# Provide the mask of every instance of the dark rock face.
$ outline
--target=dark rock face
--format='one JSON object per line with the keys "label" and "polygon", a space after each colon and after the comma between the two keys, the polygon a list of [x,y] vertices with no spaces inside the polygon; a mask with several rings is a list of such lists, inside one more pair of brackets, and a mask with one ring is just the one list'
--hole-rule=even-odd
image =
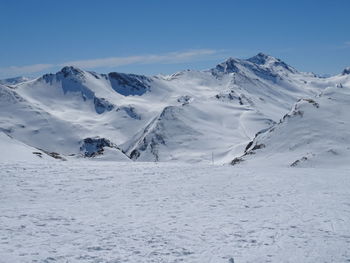
{"label": "dark rock face", "polygon": [[312,99],[305,98],[303,99],[299,99],[298,102],[303,101],[305,101],[311,104],[315,107],[318,108],[320,107],[319,103],[318,103]]}
{"label": "dark rock face", "polygon": [[75,83],[84,81],[85,79],[84,72],[81,70],[72,66],[64,66],[60,71],[55,74],[51,74],[53,73],[43,75],[42,78],[44,80],[48,83],[52,83],[54,81],[52,80],[60,81],[65,80],[69,80],[75,82]]}
{"label": "dark rock face", "polygon": [[231,165],[236,165],[244,161],[243,158],[238,157],[234,158],[231,162]]}
{"label": "dark rock face", "polygon": [[95,72],[89,71],[88,72],[97,79],[101,79],[101,76]]}
{"label": "dark rock face", "polygon": [[42,79],[48,83],[52,83],[53,80],[60,81],[61,81],[64,79],[69,79],[74,81],[75,82],[82,81],[85,79],[83,71],[77,68],[70,66],[65,66],[59,71],[55,74],[50,73],[48,74],[43,75],[41,78]]}
{"label": "dark rock face", "polygon": [[303,158],[302,156],[302,158],[295,161],[289,166],[294,167],[295,167],[302,163],[303,162],[307,161],[308,159],[308,158],[304,156]]}
{"label": "dark rock face", "polygon": [[350,67],[348,67],[344,69],[342,73],[342,75],[349,75],[350,73]]}
{"label": "dark rock face", "polygon": [[142,95],[148,91],[150,90],[150,85],[151,79],[141,75],[128,74],[112,72],[108,74],[108,77],[111,83],[113,89],[120,94],[126,96],[133,96],[138,95],[138,96]]}
{"label": "dark rock face", "polygon": [[304,111],[300,110],[300,103],[306,102],[309,103],[316,108],[318,108],[320,107],[319,103],[318,103],[312,99],[304,98],[303,99],[299,99],[297,103],[294,106],[293,110],[289,113],[285,114],[282,119],[281,119],[279,123],[281,123],[286,120],[291,118],[298,117],[303,117],[304,115]]}
{"label": "dark rock face", "polygon": [[216,71],[224,73],[235,73],[239,72],[239,67],[238,69],[237,64],[239,64],[239,61],[233,58],[229,58],[229,59],[222,63],[216,66],[216,67],[213,72]]}
{"label": "dark rock face", "polygon": [[182,106],[188,105],[192,100],[192,97],[188,95],[184,95],[186,96],[182,96],[177,99],[178,102],[182,104]]}
{"label": "dark rock face", "polygon": [[130,159],[135,160],[138,158],[139,158],[140,154],[140,152],[136,149],[134,149],[130,154]]}
{"label": "dark rock face", "polygon": [[268,63],[268,62],[272,62],[271,64],[276,67],[279,66],[293,73],[297,71],[296,70],[284,62],[279,59],[273,57],[265,54],[263,53],[259,53],[256,55],[246,60],[257,65],[264,65]]}
{"label": "dark rock face", "polygon": [[271,69],[273,68],[261,67],[255,64],[245,64],[246,68],[250,69],[254,74],[263,79],[268,80],[275,83],[280,79],[279,75],[273,71],[275,70]]}
{"label": "dark rock face", "polygon": [[[101,114],[105,112],[111,111],[115,106],[104,98],[98,98],[93,91],[86,86],[85,81],[85,76],[83,71],[77,68],[69,66],[66,66],[60,71],[55,74],[48,74],[44,75],[41,79],[47,83],[60,82],[64,94],[75,93],[80,94],[83,101],[92,101],[95,107],[96,113]],[[93,76],[98,79],[99,75],[93,72],[88,72]]]}
{"label": "dark rock face", "polygon": [[141,120],[142,118],[141,114],[136,111],[135,107],[134,107],[130,105],[129,106],[125,106],[119,107],[115,110],[118,112],[119,111],[124,111],[127,115],[128,116],[131,118],[135,119],[136,120]]}
{"label": "dark rock face", "polygon": [[60,72],[58,72],[58,74],[62,73],[64,77],[73,76],[79,76],[83,75],[83,71],[79,69],[72,66],[66,66],[62,68]]}
{"label": "dark rock face", "polygon": [[265,145],[263,144],[257,144],[252,148],[252,152],[253,151],[260,149],[265,148]]}
{"label": "dark rock face", "polygon": [[94,101],[95,109],[98,114],[101,114],[107,111],[111,111],[114,107],[114,105],[105,99],[104,98],[100,98],[94,97]]}
{"label": "dark rock face", "polygon": [[[67,161],[67,159],[66,159],[59,154],[60,153],[55,152],[51,152],[41,149],[37,149],[43,152],[49,156],[55,159],[57,159],[63,161]],[[34,152],[32,153],[41,158],[42,158],[42,153],[40,152]]]}
{"label": "dark rock face", "polygon": [[61,83],[62,91],[63,89],[64,94],[71,93],[80,93],[82,98],[84,101],[93,99],[95,96],[94,92],[85,85],[85,76],[83,71],[74,67],[70,67],[66,66],[60,71],[55,74],[46,74],[41,77],[38,81],[44,81],[47,83],[52,85],[53,83],[57,82]]}
{"label": "dark rock face", "polygon": [[249,61],[256,64],[261,65],[266,64],[266,63],[271,57],[270,56],[263,53],[258,53],[257,55],[250,58],[247,60]]}
{"label": "dark rock face", "polygon": [[235,93],[236,92],[232,90],[228,93],[222,93],[215,95],[215,98],[222,101],[236,101],[240,104],[238,105],[242,105],[244,104],[241,96],[239,96]]}
{"label": "dark rock face", "polygon": [[104,147],[117,148],[117,149],[119,148],[107,139],[98,137],[93,137],[95,138],[86,138],[84,139],[80,148],[80,151],[83,152],[84,156],[87,157],[95,157],[95,156],[103,154],[104,150]]}

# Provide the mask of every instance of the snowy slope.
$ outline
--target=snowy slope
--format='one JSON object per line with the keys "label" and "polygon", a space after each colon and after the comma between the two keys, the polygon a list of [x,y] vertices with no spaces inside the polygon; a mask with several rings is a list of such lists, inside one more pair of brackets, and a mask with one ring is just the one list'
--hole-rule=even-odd
{"label": "snowy slope", "polygon": [[301,99],[295,104],[290,112],[283,117],[279,123],[268,129],[259,133],[247,147],[245,155],[239,158],[235,159],[234,163],[239,163],[243,161],[265,164],[269,163],[293,166],[320,167],[347,166],[350,159],[350,75],[344,74],[330,78],[330,82],[338,83],[325,89],[316,97]]}
{"label": "snowy slope", "polygon": [[250,139],[254,132],[272,124],[272,121],[248,108],[227,103],[222,103],[214,99],[203,102],[198,101],[182,106],[168,106],[139,134],[131,141],[136,143],[127,148],[127,151],[133,159],[143,161],[210,161],[213,157],[215,161],[227,161],[235,154],[242,152],[244,146],[244,142]]}
{"label": "snowy slope", "polygon": [[183,103],[179,106],[167,107],[149,123],[147,127],[135,137],[137,144],[127,144],[127,151],[133,159],[144,160],[154,160],[167,161],[171,160],[200,161],[210,161],[227,162],[229,157],[244,150],[243,146],[258,131],[271,125],[274,120],[278,120],[296,100],[305,96],[313,96],[323,88],[323,80],[311,74],[300,73],[279,60],[263,54],[259,54],[253,58],[246,60],[229,59],[211,70],[203,72],[189,71],[180,72],[169,77],[169,83],[175,91],[180,87],[185,87],[187,92],[177,100]]}
{"label": "snowy slope", "polygon": [[262,262],[281,263],[347,262],[350,257],[349,243],[350,239],[349,216],[350,184],[349,169],[338,167],[334,169],[296,169],[267,167],[263,169],[255,167],[216,166],[202,164],[152,163],[128,163],[79,161],[44,164],[0,164],[0,238],[0,262],[87,262],[114,262],[133,263],[137,262],[250,263]]}
{"label": "snowy slope", "polygon": [[335,85],[335,80],[320,78],[312,74],[299,72],[279,59],[261,53],[247,60],[230,58],[212,69],[201,71],[185,70],[169,76],[160,76],[148,77],[140,75],[117,73],[101,74],[86,71],[73,67],[65,67],[55,74],[47,74],[39,78],[8,87],[0,85],[0,113],[0,127],[12,137],[29,145],[66,156],[72,155],[79,156],[86,154],[81,150],[85,139],[98,137],[110,141],[120,153],[118,160],[123,160],[126,154],[128,158],[140,161],[185,161],[196,162],[201,161],[223,163],[229,162],[235,156],[242,154],[247,143],[252,140],[257,132],[268,128],[282,117],[298,99],[315,96],[330,85]]}
{"label": "snowy slope", "polygon": [[[34,140],[34,144],[38,146],[53,149],[64,154],[78,154],[82,142],[85,138],[94,137],[104,137],[112,141],[117,144],[126,140],[129,135],[135,130],[142,128],[145,122],[142,118],[141,113],[137,112],[133,104],[133,99],[123,99],[125,96],[115,92],[116,87],[111,85],[108,77],[84,71],[70,67],[66,67],[56,74],[48,74],[38,79],[25,83],[17,85],[15,89],[7,89],[6,92],[16,93],[23,101],[23,103],[12,103],[3,108],[3,113],[1,117],[6,118],[9,114],[13,115],[17,114],[17,118],[13,117],[11,122],[5,121],[6,129],[11,131],[15,137],[28,143]],[[30,117],[26,116],[26,120],[34,126],[32,129],[37,131],[41,138],[37,142],[31,134],[29,129],[24,129],[24,132],[20,134],[16,128],[17,122],[22,125],[24,121],[22,113],[13,113],[16,111],[9,107],[29,107],[34,108],[39,114]],[[39,118],[48,125],[32,120]],[[143,107],[139,107],[138,110],[142,111]],[[5,98],[3,96],[4,103],[7,103]]]}
{"label": "snowy slope", "polygon": [[38,149],[31,147],[12,138],[0,131],[0,142],[1,158],[1,162],[17,162],[21,161],[30,162],[38,162],[43,159],[48,160],[53,159],[44,152]]}

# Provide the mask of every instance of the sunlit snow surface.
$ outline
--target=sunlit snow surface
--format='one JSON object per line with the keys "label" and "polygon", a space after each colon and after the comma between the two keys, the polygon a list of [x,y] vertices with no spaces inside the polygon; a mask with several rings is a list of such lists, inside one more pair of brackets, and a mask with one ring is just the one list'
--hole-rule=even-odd
{"label": "sunlit snow surface", "polygon": [[338,75],[331,78],[321,78],[312,74],[300,72],[276,58],[263,54],[259,54],[247,60],[230,58],[211,69],[202,71],[190,70],[182,71],[169,76],[158,76],[148,77],[139,75],[118,73],[101,74],[86,71],[73,67],[65,67],[55,74],[46,74],[36,79],[22,82],[12,85],[0,85],[0,133],[5,133],[15,140],[35,148],[57,153],[64,158],[72,155],[79,156],[84,153],[81,149],[84,139],[102,137],[119,147],[114,152],[114,160],[125,161],[125,155],[137,161],[208,162],[214,154],[215,162],[230,163],[233,158],[242,154],[246,146],[255,136],[257,132],[269,128],[287,113],[300,98],[313,98],[329,87],[343,86],[348,87],[347,81],[350,75]]}
{"label": "sunlit snow surface", "polygon": [[24,163],[4,162],[0,163],[0,262],[198,262],[350,262],[350,169],[278,168],[247,166],[220,166],[204,164],[193,165],[176,163],[123,163],[78,161],[56,162],[41,161]]}

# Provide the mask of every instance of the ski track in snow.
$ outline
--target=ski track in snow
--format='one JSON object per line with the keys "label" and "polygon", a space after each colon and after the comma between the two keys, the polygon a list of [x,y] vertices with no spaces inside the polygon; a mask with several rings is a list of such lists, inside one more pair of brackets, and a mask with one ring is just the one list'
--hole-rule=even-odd
{"label": "ski track in snow", "polygon": [[185,262],[350,262],[350,169],[271,168],[215,166],[172,163],[124,163],[75,161],[77,162],[9,163],[0,163],[0,262]]}

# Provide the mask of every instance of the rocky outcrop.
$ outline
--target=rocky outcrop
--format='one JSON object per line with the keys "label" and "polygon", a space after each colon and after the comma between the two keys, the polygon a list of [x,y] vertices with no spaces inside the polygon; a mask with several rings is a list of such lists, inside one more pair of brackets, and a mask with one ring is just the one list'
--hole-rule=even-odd
{"label": "rocky outcrop", "polygon": [[106,147],[114,148],[120,150],[118,147],[109,140],[104,138],[96,137],[92,137],[94,138],[85,138],[82,142],[80,149],[80,150],[85,157],[95,157],[95,156],[103,154],[105,146]]}

